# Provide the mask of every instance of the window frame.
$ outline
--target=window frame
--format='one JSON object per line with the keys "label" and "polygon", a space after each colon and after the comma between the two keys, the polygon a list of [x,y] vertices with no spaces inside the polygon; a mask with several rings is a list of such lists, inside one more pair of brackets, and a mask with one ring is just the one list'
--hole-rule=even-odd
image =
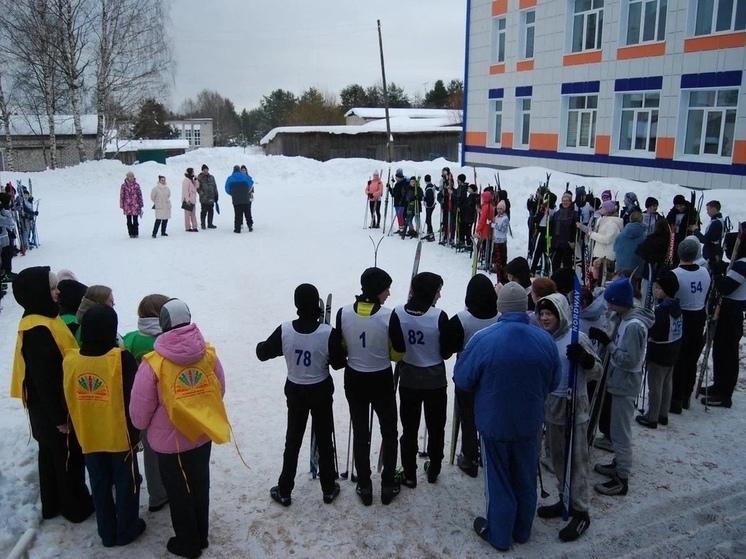
{"label": "window frame", "polygon": [[[661,90],[623,91],[616,92],[615,97],[616,109],[614,123],[614,151],[626,155],[638,157],[655,157],[659,137],[657,133],[661,117]],[[637,128],[638,116],[643,113],[648,113],[649,118],[645,149],[635,147],[634,140],[636,136],[634,133]],[[629,150],[621,145],[624,136],[622,130],[625,112],[633,112],[632,131]],[[624,107],[624,96],[643,95],[642,107]],[[645,106],[647,96],[658,95],[658,106]],[[651,131],[655,128],[655,137],[652,150],[650,149]]]}
{"label": "window frame", "polygon": [[[685,160],[710,161],[718,163],[731,163],[733,158],[734,144],[736,137],[735,131],[737,122],[740,97],[740,88],[736,86],[720,86],[722,87],[699,88],[685,89],[681,91],[678,133],[676,142],[677,146],[677,156]],[[718,146],[717,153],[705,153],[703,149],[707,144],[707,115],[721,112],[721,121],[718,139]],[[688,137],[691,111],[703,110],[700,133],[699,153],[693,153],[687,152]],[[715,92],[715,104],[698,107],[691,107],[691,94]],[[721,155],[724,148],[724,142],[728,122],[727,115],[731,110],[733,121],[731,128],[730,147],[730,155]],[[736,97],[736,106],[718,105],[719,93],[734,92]]]}
{"label": "window frame", "polygon": [[[504,126],[503,120],[504,114],[504,98],[493,98],[489,100],[488,133],[487,144],[492,147],[502,147],[502,133]],[[498,132],[497,128],[498,115],[500,125]],[[499,111],[496,109],[499,105]]]}
{"label": "window frame", "polygon": [[[707,31],[698,31],[698,22],[702,0],[689,0],[688,37],[704,37],[714,35],[746,31],[746,0],[733,0],[732,10],[730,20],[730,26],[726,29],[716,29],[718,20],[718,10],[721,4],[725,0],[712,0],[713,8],[709,23],[709,27]],[[742,26],[737,26],[737,17],[739,14],[743,17]],[[739,13],[739,7],[742,9]]]}
{"label": "window frame", "polygon": [[[535,46],[536,15],[536,11],[535,7],[520,11],[520,19],[519,48],[520,60],[530,60],[535,58]],[[529,43],[529,30],[531,33],[531,54],[529,55],[527,51]],[[528,20],[529,13],[533,14],[533,22],[529,23]]]}
{"label": "window frame", "polygon": [[[514,148],[517,149],[529,149],[531,124],[531,112],[533,104],[531,96],[524,96],[520,97],[516,97],[515,123]],[[526,116],[528,119],[528,132],[526,142],[523,142],[525,120]],[[529,105],[528,109],[525,108],[524,101],[528,101]]]}
{"label": "window frame", "polygon": [[199,125],[194,125],[192,134],[193,140],[193,144],[196,148],[197,147],[201,146],[201,126]]}
{"label": "window frame", "polygon": [[[492,17],[491,28],[490,64],[500,64],[505,63],[507,42],[507,16],[503,14],[501,15]],[[503,29],[499,28],[501,23],[503,24]]]}
{"label": "window frame", "polygon": [[[621,4],[622,11],[620,15],[620,20],[622,27],[620,31],[619,44],[622,46],[633,46],[665,41],[666,35],[666,29],[668,22],[668,0],[626,0]],[[655,13],[654,38],[650,39],[644,39],[645,25],[645,8],[647,4],[655,1],[656,6]],[[632,4],[640,4],[640,12],[639,16],[640,20],[639,33],[638,39],[634,42],[629,41],[630,20],[632,13]]]}
{"label": "window frame", "polygon": [[[590,92],[581,94],[563,95],[562,105],[563,109],[562,129],[563,131],[562,146],[561,150],[585,153],[595,153],[596,141],[596,137],[598,133],[598,104],[600,96],[599,92]],[[589,115],[588,145],[579,145],[582,139],[583,119],[584,114]],[[571,113],[577,112],[575,132],[574,135],[576,141],[576,145],[569,145],[570,135]],[[571,107],[572,100],[583,98],[585,107],[576,109]],[[588,107],[590,98],[595,98],[595,107]]]}
{"label": "window frame", "polygon": [[[566,33],[568,43],[566,46],[566,52],[570,54],[576,54],[584,52],[601,50],[603,45],[604,0],[568,0],[567,21],[567,25],[568,33]],[[581,16],[583,21],[581,42],[579,50],[575,50],[576,36],[576,18]],[[595,25],[593,47],[587,47],[588,30],[590,18],[595,15]],[[590,2],[590,8],[577,12],[576,11],[577,2]],[[594,7],[598,3],[601,7]]]}

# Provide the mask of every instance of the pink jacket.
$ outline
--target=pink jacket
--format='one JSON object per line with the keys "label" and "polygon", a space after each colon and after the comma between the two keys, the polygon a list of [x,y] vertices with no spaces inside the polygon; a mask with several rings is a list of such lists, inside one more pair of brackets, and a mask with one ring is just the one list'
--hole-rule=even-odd
{"label": "pink jacket", "polygon": [[366,186],[365,192],[368,196],[369,200],[375,201],[379,201],[381,199],[383,192],[383,184],[378,176],[377,172],[373,177],[370,184]]}
{"label": "pink jacket", "polygon": [[195,205],[197,201],[197,188],[198,184],[196,176],[192,181],[187,177],[185,177],[182,183],[182,201],[186,201]]}
{"label": "pink jacket", "polygon": [[[158,380],[152,368],[144,358],[138,369],[131,394],[129,410],[133,425],[141,430],[147,430],[148,441],[153,449],[157,452],[169,454],[191,450],[207,443],[210,439],[206,435],[193,442],[176,429],[170,420],[158,390]],[[198,327],[194,323],[190,325],[174,329],[160,335],[155,341],[154,350],[163,357],[177,364],[186,365],[196,362],[203,356],[206,350],[206,343]],[[215,368],[215,373],[221,385],[221,394],[225,393],[225,381],[223,368],[218,358]]]}
{"label": "pink jacket", "polygon": [[143,206],[143,199],[140,185],[135,181],[130,183],[126,179],[120,188],[120,207],[123,211],[125,215],[131,216],[138,215],[142,212]]}

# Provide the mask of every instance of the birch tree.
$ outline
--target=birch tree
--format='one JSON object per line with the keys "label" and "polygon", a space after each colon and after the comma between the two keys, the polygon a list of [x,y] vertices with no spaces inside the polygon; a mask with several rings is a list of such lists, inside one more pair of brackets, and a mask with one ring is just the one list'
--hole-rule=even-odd
{"label": "birch tree", "polygon": [[11,171],[15,171],[15,160],[13,148],[13,139],[10,128],[10,113],[2,82],[2,73],[5,68],[3,64],[0,68],[0,116],[2,119],[4,129],[6,145],[5,158],[5,162],[6,170]]}

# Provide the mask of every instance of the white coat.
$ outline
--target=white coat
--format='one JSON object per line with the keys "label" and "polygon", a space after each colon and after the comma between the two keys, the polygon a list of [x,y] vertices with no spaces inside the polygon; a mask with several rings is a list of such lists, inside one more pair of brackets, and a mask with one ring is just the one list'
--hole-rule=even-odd
{"label": "white coat", "polygon": [[152,190],[150,196],[151,200],[154,204],[155,214],[155,219],[166,220],[171,219],[171,211],[170,190],[168,186],[158,183]]}

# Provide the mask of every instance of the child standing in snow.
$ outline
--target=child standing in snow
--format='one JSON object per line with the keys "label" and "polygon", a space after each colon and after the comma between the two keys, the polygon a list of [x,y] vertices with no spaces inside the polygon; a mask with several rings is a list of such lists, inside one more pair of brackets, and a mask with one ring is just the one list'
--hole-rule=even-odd
{"label": "child standing in snow", "polygon": [[333,415],[332,409],[334,386],[329,370],[330,365],[336,370],[345,366],[345,354],[340,333],[327,324],[320,323],[320,309],[318,289],[310,284],[301,284],[295,289],[294,298],[298,319],[281,324],[265,341],[258,344],[256,350],[257,357],[262,361],[281,356],[285,357],[288,371],[285,392],[288,410],[288,420],[282,470],[277,485],[270,489],[271,499],[284,506],[290,506],[299,453],[310,412],[312,418],[312,425],[318,446],[319,458],[319,474],[324,503],[332,503],[341,490],[335,479],[334,452],[332,443]]}
{"label": "child standing in snow", "polygon": [[143,203],[142,192],[133,172],[128,171],[124,181],[120,188],[120,207],[126,216],[128,233],[130,238],[137,238],[139,234],[139,227],[138,218],[143,216]]}
{"label": "child standing in snow", "polygon": [[493,241],[494,245],[492,258],[493,268],[497,276],[497,283],[503,283],[504,277],[503,266],[508,262],[507,245],[507,238],[509,233],[512,236],[509,219],[506,213],[506,203],[502,200],[496,204],[496,214],[492,225],[493,229]]}
{"label": "child standing in snow", "polygon": [[171,217],[170,189],[166,184],[166,178],[163,176],[158,176],[158,182],[151,192],[150,196],[155,212],[155,221],[152,233],[152,238],[156,238],[159,227],[161,231],[161,236],[168,236],[166,231],[168,222]]}

